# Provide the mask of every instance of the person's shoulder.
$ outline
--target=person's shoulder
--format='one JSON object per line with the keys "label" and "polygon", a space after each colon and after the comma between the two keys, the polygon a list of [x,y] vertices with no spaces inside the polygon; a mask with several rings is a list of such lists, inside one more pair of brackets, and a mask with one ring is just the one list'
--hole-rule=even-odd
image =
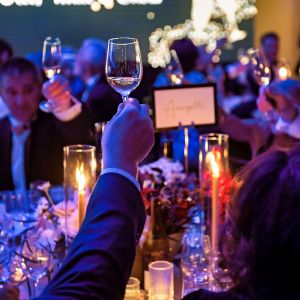
{"label": "person's shoulder", "polygon": [[233,292],[227,291],[229,292],[213,292],[202,289],[200,289],[189,294],[182,299],[183,300],[247,300],[242,297],[237,295]]}

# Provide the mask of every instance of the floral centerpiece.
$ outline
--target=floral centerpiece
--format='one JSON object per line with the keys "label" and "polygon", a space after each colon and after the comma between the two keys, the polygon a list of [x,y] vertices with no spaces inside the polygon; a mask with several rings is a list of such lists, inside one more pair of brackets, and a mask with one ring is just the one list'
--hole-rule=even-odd
{"label": "floral centerpiece", "polygon": [[161,158],[157,161],[140,167],[139,177],[142,187],[142,194],[147,211],[149,212],[150,200],[153,195],[160,196],[162,203],[162,214],[167,235],[181,231],[186,223],[189,222],[191,216],[188,213],[191,207],[195,206],[199,199],[199,187],[197,178],[193,175],[188,176],[184,173],[184,169],[180,162],[174,162],[167,158]]}

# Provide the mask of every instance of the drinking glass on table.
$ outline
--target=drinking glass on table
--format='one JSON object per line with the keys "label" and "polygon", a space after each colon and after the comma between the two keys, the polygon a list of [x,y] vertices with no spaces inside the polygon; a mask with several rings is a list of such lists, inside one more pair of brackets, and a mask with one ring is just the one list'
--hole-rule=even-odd
{"label": "drinking glass on table", "polygon": [[46,277],[50,281],[50,275],[53,270],[53,260],[51,247],[46,245],[40,244],[39,239],[39,234],[33,230],[27,232],[23,237],[20,247],[19,260],[19,265],[23,273],[32,283],[31,296],[37,296],[37,287],[41,292],[40,280]]}
{"label": "drinking glass on table", "polygon": [[181,268],[183,277],[182,296],[184,296],[193,291],[197,290],[201,288],[208,289],[209,285],[210,271],[210,259],[211,253],[210,240],[208,236],[203,234],[199,230],[195,230],[196,226],[194,226],[184,235],[182,243],[181,262]]}
{"label": "drinking glass on table", "polygon": [[124,104],[128,99],[129,95],[139,84],[142,78],[143,69],[141,56],[139,44],[137,39],[133,38],[125,37],[118,38],[113,38],[108,41],[108,45],[105,70],[107,80],[111,87],[121,94]]}

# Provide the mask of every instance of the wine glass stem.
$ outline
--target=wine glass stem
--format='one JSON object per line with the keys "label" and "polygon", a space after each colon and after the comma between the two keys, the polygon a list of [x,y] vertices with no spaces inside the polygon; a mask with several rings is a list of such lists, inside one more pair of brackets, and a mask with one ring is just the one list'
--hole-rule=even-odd
{"label": "wine glass stem", "polygon": [[128,95],[126,96],[122,96],[123,103],[126,103],[128,100],[129,96]]}

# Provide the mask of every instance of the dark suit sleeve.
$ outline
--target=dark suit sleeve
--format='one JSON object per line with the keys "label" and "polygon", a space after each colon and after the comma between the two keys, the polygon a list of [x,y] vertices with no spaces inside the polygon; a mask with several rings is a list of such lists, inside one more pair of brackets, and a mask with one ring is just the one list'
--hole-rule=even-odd
{"label": "dark suit sleeve", "polygon": [[74,241],[60,270],[41,295],[35,300],[67,300],[82,299],[91,300],[95,299],[100,300],[119,300],[123,299],[126,285],[134,262],[136,244],[141,234],[145,220],[145,212],[142,200],[139,192],[135,186],[126,178],[118,174],[108,173],[100,177],[91,196],[87,211],[86,217],[77,236]]}
{"label": "dark suit sleeve", "polygon": [[83,107],[81,113],[76,117],[70,121],[65,122],[58,120],[53,114],[54,125],[57,132],[63,144],[63,146],[67,145],[78,144],[89,144],[93,145],[95,143],[93,135],[94,130],[93,128],[94,124],[87,110]]}

